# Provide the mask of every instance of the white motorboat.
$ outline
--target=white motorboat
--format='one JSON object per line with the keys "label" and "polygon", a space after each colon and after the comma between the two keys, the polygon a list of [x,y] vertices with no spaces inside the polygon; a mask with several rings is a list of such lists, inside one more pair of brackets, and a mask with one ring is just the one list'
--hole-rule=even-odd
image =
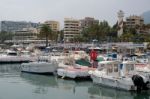
{"label": "white motorboat", "polygon": [[139,90],[137,91],[147,89],[147,86],[148,82],[147,78],[141,75],[136,73],[135,68],[135,63],[132,61],[123,61],[125,62],[117,61],[102,61],[104,62],[100,62],[98,67],[99,68],[94,71],[89,71],[89,75],[90,74],[92,79],[94,83],[118,89],[129,90]]}
{"label": "white motorboat", "polygon": [[30,59],[23,56],[19,55],[18,54],[16,51],[8,50],[7,51],[1,54],[0,57],[0,63],[16,63],[29,62],[30,60]]}
{"label": "white motorboat", "polygon": [[74,61],[82,58],[85,59],[89,59],[89,56],[83,51],[71,51],[73,52],[64,53],[66,52],[62,53],[59,53],[57,52],[49,54],[51,55],[51,60],[55,60],[59,63],[58,66],[60,68],[65,68],[74,63],[72,62]]}
{"label": "white motorboat", "polygon": [[83,51],[73,51],[71,52],[67,55],[67,56],[63,58],[61,62],[60,61],[58,66],[60,67],[57,69],[57,73],[59,77],[60,76],[63,78],[69,78],[73,79],[84,78],[89,78],[90,76],[88,73],[88,71],[94,69],[89,67],[92,66],[90,62],[86,60],[88,60],[88,55]]}
{"label": "white motorboat", "polygon": [[50,53],[51,60],[55,60],[59,63],[63,61],[63,60],[69,56],[69,53],[65,53],[55,52],[54,53]]}
{"label": "white motorboat", "polygon": [[57,71],[58,63],[54,60],[53,60],[49,62],[39,61],[34,62],[26,63],[21,64],[21,71],[24,72],[30,73],[45,74],[51,74]]}
{"label": "white motorboat", "polygon": [[94,70],[96,69],[91,67],[92,65],[88,62],[83,59],[79,59],[81,60],[76,60],[75,62],[71,61],[74,62],[72,64],[70,63],[66,64],[62,63],[63,66],[64,64],[63,68],[58,68],[57,71],[58,76],[61,76],[63,78],[69,78],[73,79],[84,78],[89,78],[90,76],[88,72],[90,71],[88,70]]}
{"label": "white motorboat", "polygon": [[[89,58],[88,54],[84,51],[80,50],[81,51],[71,51],[67,53],[52,53],[51,58],[58,59],[56,60],[67,58],[72,58],[76,60],[83,58],[85,58],[89,59]],[[53,58],[53,56],[54,56],[54,57]]]}
{"label": "white motorboat", "polygon": [[135,68],[138,73],[146,77],[149,81],[150,83],[150,65],[148,61],[148,56],[146,54],[136,53],[132,58],[132,60],[136,62],[135,64]]}
{"label": "white motorboat", "polygon": [[59,77],[60,75],[63,79],[64,77],[67,78],[75,79],[82,78],[87,78],[91,76],[88,74],[89,68],[87,67],[82,67],[78,68],[72,67],[67,67],[65,68],[61,68],[57,70],[57,73]]}

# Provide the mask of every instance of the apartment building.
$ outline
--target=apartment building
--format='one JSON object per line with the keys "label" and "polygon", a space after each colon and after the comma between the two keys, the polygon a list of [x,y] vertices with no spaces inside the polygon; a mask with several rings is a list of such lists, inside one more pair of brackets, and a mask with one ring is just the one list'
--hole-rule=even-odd
{"label": "apartment building", "polygon": [[80,20],[81,24],[81,29],[84,29],[96,24],[99,24],[99,20],[97,20],[93,18],[89,17],[85,17],[84,19]]}
{"label": "apartment building", "polygon": [[48,25],[52,30],[52,31],[56,32],[60,30],[60,23],[57,21],[45,21],[44,24]]}
{"label": "apartment building", "polygon": [[27,22],[23,21],[1,21],[0,24],[0,31],[2,31],[14,33],[14,32],[19,30],[23,30],[23,28],[31,28],[29,27],[37,28],[38,27],[38,23]]}
{"label": "apartment building", "polygon": [[33,40],[37,39],[37,35],[38,33],[36,28],[23,28],[25,29],[15,31],[15,33],[13,34],[15,34],[13,38],[13,40],[21,40],[19,41],[23,40],[21,41],[28,40]]}
{"label": "apartment building", "polygon": [[134,16],[130,16],[126,18],[126,23],[124,24],[128,27],[126,28],[135,28],[137,26],[142,26],[144,23],[144,19],[140,16],[132,15]]}
{"label": "apartment building", "polygon": [[80,20],[75,19],[71,18],[65,18],[64,21],[64,41],[69,42],[71,39],[80,34]]}

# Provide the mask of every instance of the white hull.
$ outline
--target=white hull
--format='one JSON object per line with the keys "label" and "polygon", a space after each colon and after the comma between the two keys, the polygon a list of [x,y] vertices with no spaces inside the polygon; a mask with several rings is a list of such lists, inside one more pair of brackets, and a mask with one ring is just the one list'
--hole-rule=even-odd
{"label": "white hull", "polygon": [[65,65],[65,64],[61,62],[58,64],[58,68],[66,68],[70,66],[71,65]]}
{"label": "white hull", "polygon": [[32,59],[28,57],[14,56],[1,56],[0,59],[0,63],[4,63],[15,62],[28,62],[32,60]]}
{"label": "white hull", "polygon": [[18,63],[22,62],[26,62],[35,61],[35,59],[37,58],[33,57],[19,56],[0,56],[0,63],[10,63],[17,62],[15,63],[19,62]]}
{"label": "white hull", "polygon": [[132,90],[137,91],[135,90],[139,91],[148,89],[148,83],[147,79],[143,75],[137,74],[137,72],[135,70],[135,63],[131,61],[122,61],[124,62],[116,61],[104,61],[99,63],[99,67],[94,71],[89,71],[89,75],[90,74],[92,79],[94,83],[114,88],[119,89],[130,91]]}
{"label": "white hull", "polygon": [[120,78],[116,79],[118,78],[114,78],[102,77],[103,76],[99,77],[94,75],[91,75],[91,77],[93,81],[93,83],[98,84],[105,86],[114,88],[119,89],[130,91],[131,90],[136,90],[136,88],[133,83],[131,79],[129,78]]}
{"label": "white hull", "polygon": [[21,66],[21,71],[23,72],[36,73],[54,73],[57,69],[57,63],[53,63],[52,61],[52,63],[44,62],[31,62],[29,63],[23,63]]}
{"label": "white hull", "polygon": [[74,79],[77,78],[85,78],[90,76],[88,72],[88,68],[83,70],[84,69],[76,69],[72,67],[68,67],[70,68],[61,68],[57,70],[57,72],[58,76],[70,78]]}

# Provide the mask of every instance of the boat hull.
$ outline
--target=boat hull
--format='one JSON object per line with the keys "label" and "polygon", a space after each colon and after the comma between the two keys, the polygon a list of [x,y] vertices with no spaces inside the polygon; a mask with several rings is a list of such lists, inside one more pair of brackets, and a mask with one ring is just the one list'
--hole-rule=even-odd
{"label": "boat hull", "polygon": [[90,76],[88,72],[88,69],[82,70],[84,69],[78,69],[71,67],[69,68],[59,68],[57,71],[58,76],[62,77],[63,78],[77,79],[80,78],[90,78]]}
{"label": "boat hull", "polygon": [[110,78],[104,77],[100,77],[93,75],[91,75],[91,77],[93,81],[93,83],[98,84],[104,86],[113,88],[118,89],[129,91],[136,90],[136,88],[132,82],[131,81],[131,80],[124,78],[120,79],[122,78],[115,79],[117,78]]}
{"label": "boat hull", "polygon": [[21,66],[21,71],[24,72],[30,73],[45,74],[51,74],[55,72],[56,72],[57,68],[57,64],[55,63],[41,62],[33,62],[29,63],[23,63]]}
{"label": "boat hull", "polygon": [[0,63],[19,63],[30,62],[32,59],[28,57],[14,56],[1,56],[0,59]]}

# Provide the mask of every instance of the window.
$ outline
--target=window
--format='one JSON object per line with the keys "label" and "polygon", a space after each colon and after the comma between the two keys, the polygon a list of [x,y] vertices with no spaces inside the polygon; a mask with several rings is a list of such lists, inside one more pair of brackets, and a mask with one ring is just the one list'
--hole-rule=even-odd
{"label": "window", "polygon": [[113,71],[112,65],[110,64],[108,64],[108,73],[112,73]]}
{"label": "window", "polygon": [[106,64],[102,64],[99,66],[98,67],[99,72],[100,70],[104,69],[105,65]]}
{"label": "window", "polygon": [[114,72],[118,72],[118,64],[114,64]]}
{"label": "window", "polygon": [[126,64],[126,67],[127,71],[133,71],[134,69],[134,64]]}

